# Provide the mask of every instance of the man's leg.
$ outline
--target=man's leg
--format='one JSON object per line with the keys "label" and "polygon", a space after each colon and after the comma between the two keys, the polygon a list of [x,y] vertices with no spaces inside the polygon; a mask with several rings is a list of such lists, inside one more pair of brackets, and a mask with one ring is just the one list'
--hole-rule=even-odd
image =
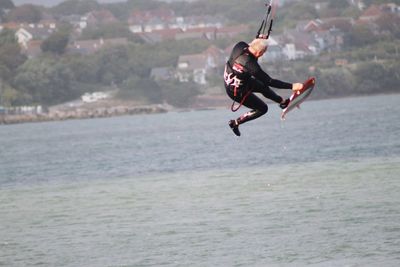
{"label": "man's leg", "polygon": [[254,88],[256,88],[252,91],[255,92],[260,93],[265,97],[272,100],[277,103],[281,105],[278,105],[283,109],[287,107],[289,103],[289,98],[285,99],[284,99],[268,87],[266,87],[262,85],[260,85],[260,83],[255,80],[254,84]]}
{"label": "man's leg", "polygon": [[257,92],[260,93],[265,97],[271,100],[272,100],[277,103],[282,103],[283,99],[282,97],[277,94],[272,90],[268,87],[261,87],[263,88],[259,88],[259,90],[253,92]]}
{"label": "man's leg", "polygon": [[249,121],[256,119],[265,114],[268,112],[268,106],[259,98],[254,94],[252,93],[244,100],[243,105],[253,110],[247,112],[241,116],[237,119],[239,125]]}
{"label": "man's leg", "polygon": [[[251,93],[243,100],[242,98],[237,96],[235,97],[229,87],[226,87],[227,94],[233,99],[237,102],[243,101],[243,105],[252,110],[247,112],[235,120],[230,120],[229,125],[234,133],[238,136],[240,136],[239,125],[252,120],[256,119],[261,116],[268,112],[268,106],[259,98],[255,94]],[[246,88],[251,88],[252,92],[254,88],[257,92],[263,88],[263,84],[254,79],[252,79]],[[242,91],[243,95],[246,93]]]}
{"label": "man's leg", "polygon": [[240,136],[239,125],[252,120],[256,119],[261,116],[268,112],[268,106],[260,99],[255,95],[251,94],[244,100],[243,105],[253,110],[247,112],[235,120],[230,120],[229,125],[234,133],[238,136]]}

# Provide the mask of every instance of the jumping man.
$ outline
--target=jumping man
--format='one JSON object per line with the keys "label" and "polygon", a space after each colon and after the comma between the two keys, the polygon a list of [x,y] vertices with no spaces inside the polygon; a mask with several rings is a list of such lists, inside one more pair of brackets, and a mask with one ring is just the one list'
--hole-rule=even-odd
{"label": "jumping man", "polygon": [[253,93],[260,93],[265,97],[279,104],[282,109],[286,108],[289,103],[289,99],[284,99],[269,88],[269,86],[276,88],[283,89],[301,90],[303,87],[303,83],[296,83],[292,84],[271,78],[267,73],[262,70],[258,63],[258,58],[262,56],[266,51],[268,47],[268,40],[261,38],[256,38],[249,44],[242,42],[237,43],[232,50],[230,57],[225,66],[224,77],[226,91],[229,97],[235,101],[251,109],[252,110],[247,112],[235,120],[230,120],[229,125],[233,132],[240,137],[239,125],[264,115],[268,110],[268,105]]}

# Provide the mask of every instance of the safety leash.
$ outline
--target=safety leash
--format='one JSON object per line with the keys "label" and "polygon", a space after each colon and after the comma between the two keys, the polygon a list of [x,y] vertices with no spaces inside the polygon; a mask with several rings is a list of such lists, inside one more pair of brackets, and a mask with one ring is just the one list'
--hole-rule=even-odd
{"label": "safety leash", "polygon": [[[244,96],[240,102],[238,102],[239,104],[236,108],[235,105],[236,101],[234,99],[232,104],[231,107],[231,111],[234,112],[238,111],[240,109],[244,102],[251,93],[251,90],[249,90]],[[236,98],[237,93],[237,89],[235,86],[234,91],[234,95]]]}

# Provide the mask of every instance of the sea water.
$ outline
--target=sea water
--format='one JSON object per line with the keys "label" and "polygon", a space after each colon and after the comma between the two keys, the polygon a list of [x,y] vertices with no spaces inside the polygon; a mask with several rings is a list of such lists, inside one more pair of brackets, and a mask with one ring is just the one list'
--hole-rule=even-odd
{"label": "sea water", "polygon": [[0,266],[400,266],[400,105],[400,95],[375,96],[305,102],[301,110],[290,111],[285,122],[279,120],[280,110],[272,104],[267,115],[241,126],[242,137],[234,136],[226,122],[240,114],[227,110],[196,111],[99,119],[0,126]]}

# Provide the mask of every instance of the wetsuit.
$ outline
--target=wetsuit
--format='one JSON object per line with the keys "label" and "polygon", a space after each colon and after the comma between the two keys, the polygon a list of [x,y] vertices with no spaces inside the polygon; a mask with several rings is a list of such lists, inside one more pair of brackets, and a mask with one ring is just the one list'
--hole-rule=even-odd
{"label": "wetsuit", "polygon": [[265,97],[279,103],[284,99],[269,88],[269,86],[282,89],[291,89],[293,84],[270,78],[268,74],[263,71],[259,65],[255,56],[248,51],[249,45],[244,42],[239,42],[234,47],[230,56],[230,57],[225,66],[224,78],[226,91],[229,97],[240,104],[243,100],[243,105],[251,109],[253,109],[238,118],[237,123],[240,124],[257,118],[268,112],[268,105],[253,93],[260,93]]}

